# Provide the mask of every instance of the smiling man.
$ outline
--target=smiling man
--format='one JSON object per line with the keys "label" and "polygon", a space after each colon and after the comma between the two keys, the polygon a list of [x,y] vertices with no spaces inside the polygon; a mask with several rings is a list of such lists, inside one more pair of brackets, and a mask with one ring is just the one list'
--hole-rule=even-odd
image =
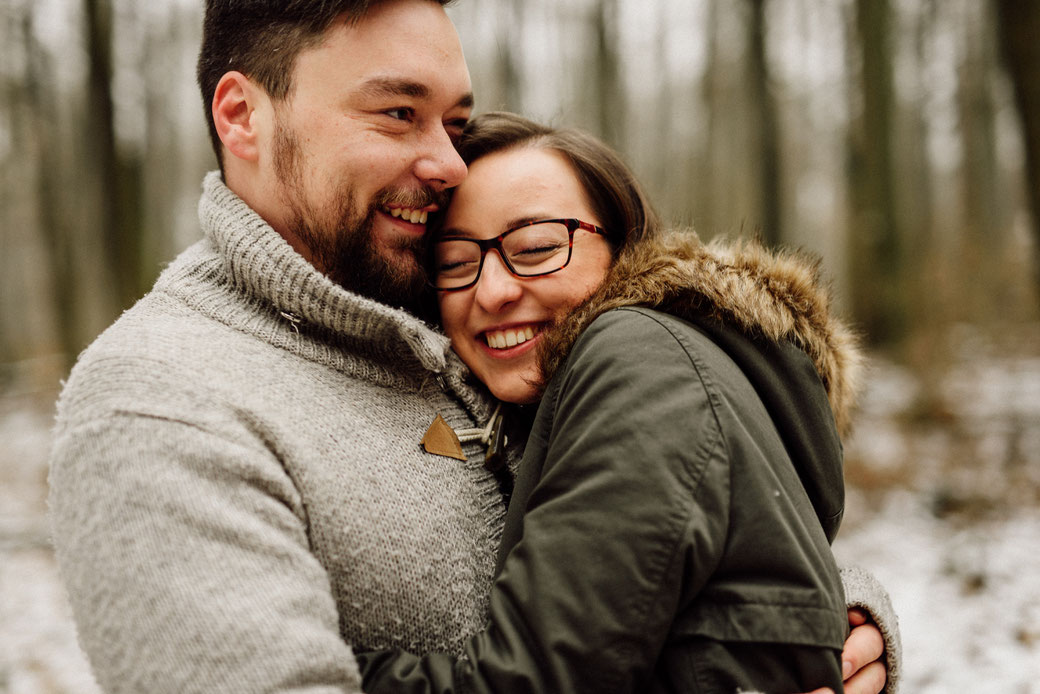
{"label": "smiling man", "polygon": [[[285,92],[219,64],[220,77],[213,88],[211,122],[226,154],[222,156],[226,184],[319,271],[347,289],[391,305],[408,306],[422,291],[423,280],[417,252],[429,215],[445,203],[445,191],[462,181],[467,172],[454,147],[473,105],[469,77],[456,34],[438,2],[377,2],[360,20],[335,24],[317,47],[302,51],[296,58],[292,81]],[[204,61],[200,76],[205,89],[215,75]]]}
{"label": "smiling man", "polygon": [[207,6],[199,79],[222,172],[207,176],[199,208],[203,239],[175,259],[146,296],[82,354],[61,397],[52,462],[50,502],[56,548],[84,649],[105,692],[360,691],[360,679],[350,646],[459,651],[465,637],[483,628],[505,508],[498,478],[484,466],[484,445],[464,444],[460,460],[426,452],[419,444],[437,415],[457,430],[484,426],[493,403],[449,348],[448,339],[414,316],[423,276],[415,251],[429,218],[467,171],[454,146],[471,112],[471,84],[457,35],[440,2],[429,0],[297,2],[211,0]]}
{"label": "smiling man", "polygon": [[54,543],[84,649],[105,692],[359,692],[361,684],[354,649],[462,652],[466,638],[484,628],[505,510],[501,487],[509,469],[487,470],[484,443],[472,440],[450,455],[433,454],[421,445],[435,421],[457,430],[483,428],[495,403],[450,348],[446,337],[419,318],[423,275],[416,251],[429,219],[467,172],[454,146],[473,108],[469,76],[455,30],[438,0],[208,0],[198,76],[220,171],[206,176],[198,211],[203,238],[173,261],[149,293],[82,353],[60,398],[51,460],[50,503]]}

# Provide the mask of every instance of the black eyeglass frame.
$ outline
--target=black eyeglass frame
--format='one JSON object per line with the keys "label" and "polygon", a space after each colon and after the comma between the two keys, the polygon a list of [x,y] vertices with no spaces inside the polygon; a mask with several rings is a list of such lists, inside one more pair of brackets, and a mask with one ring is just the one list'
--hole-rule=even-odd
{"label": "black eyeglass frame", "polygon": [[[466,241],[476,244],[480,249],[480,259],[477,271],[473,280],[467,284],[457,287],[444,288],[436,286],[436,279],[431,277],[428,281],[431,286],[438,291],[448,292],[465,290],[474,286],[479,280],[487,253],[491,249],[496,249],[505,266],[512,275],[522,278],[541,277],[555,273],[567,267],[573,255],[573,242],[575,232],[580,229],[609,238],[608,232],[602,227],[574,218],[553,218],[530,221],[507,230],[496,237],[480,240],[462,236],[448,236],[438,239],[430,244],[431,261],[437,243],[448,241]],[[551,223],[563,224],[567,228],[569,238],[567,258],[561,266],[549,271],[525,274],[517,271],[510,262],[502,246],[502,239],[508,235],[521,229],[536,225]]]}

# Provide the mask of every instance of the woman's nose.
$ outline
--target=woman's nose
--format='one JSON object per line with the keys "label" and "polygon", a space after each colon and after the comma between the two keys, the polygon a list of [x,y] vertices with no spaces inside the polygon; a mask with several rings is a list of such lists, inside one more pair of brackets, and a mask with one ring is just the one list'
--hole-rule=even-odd
{"label": "woman's nose", "polygon": [[483,309],[490,313],[497,313],[510,304],[516,301],[521,297],[523,290],[522,282],[510,272],[497,250],[489,250],[486,255],[481,273],[476,285],[476,300]]}

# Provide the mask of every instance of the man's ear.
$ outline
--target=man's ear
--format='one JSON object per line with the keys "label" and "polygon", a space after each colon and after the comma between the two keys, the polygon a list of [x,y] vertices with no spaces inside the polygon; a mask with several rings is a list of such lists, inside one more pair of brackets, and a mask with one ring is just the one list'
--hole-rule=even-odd
{"label": "man's ear", "polygon": [[215,90],[212,105],[212,112],[216,130],[224,146],[232,156],[246,161],[255,162],[259,159],[260,115],[266,105],[267,94],[240,72],[232,71],[223,75]]}

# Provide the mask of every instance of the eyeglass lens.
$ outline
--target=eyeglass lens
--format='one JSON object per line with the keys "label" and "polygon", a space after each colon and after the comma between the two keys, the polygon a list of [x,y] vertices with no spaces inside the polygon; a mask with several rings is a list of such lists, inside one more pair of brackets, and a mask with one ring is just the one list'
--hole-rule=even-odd
{"label": "eyeglass lens", "polygon": [[[557,271],[568,263],[570,244],[570,233],[565,223],[547,222],[520,227],[503,235],[498,245],[510,270],[518,276],[537,276]],[[478,241],[467,239],[447,239],[435,242],[434,266],[433,271],[436,286],[445,290],[465,286],[475,281],[480,270],[482,250]]]}

